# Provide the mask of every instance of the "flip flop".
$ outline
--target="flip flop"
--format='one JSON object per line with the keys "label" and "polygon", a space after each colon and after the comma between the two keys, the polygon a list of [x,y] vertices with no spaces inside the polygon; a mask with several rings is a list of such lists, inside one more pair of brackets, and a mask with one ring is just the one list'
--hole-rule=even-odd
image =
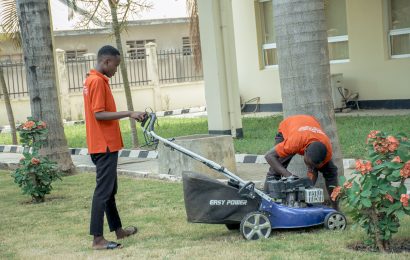
{"label": "flip flop", "polygon": [[113,250],[114,249],[118,249],[122,248],[122,244],[114,242],[115,241],[111,241],[107,242],[103,247],[93,247],[93,249],[98,250],[104,250],[109,249]]}

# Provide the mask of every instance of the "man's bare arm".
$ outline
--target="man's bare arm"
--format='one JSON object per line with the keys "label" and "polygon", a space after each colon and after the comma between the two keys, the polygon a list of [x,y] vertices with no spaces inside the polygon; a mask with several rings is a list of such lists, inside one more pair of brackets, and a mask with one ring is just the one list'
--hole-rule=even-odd
{"label": "man's bare arm", "polygon": [[282,176],[287,177],[294,175],[286,169],[280,162],[279,160],[280,156],[276,153],[275,149],[273,148],[265,154],[265,158],[266,160],[273,170]]}
{"label": "man's bare arm", "polygon": [[146,112],[129,111],[111,112],[106,111],[102,111],[100,112],[96,112],[95,114],[95,118],[98,120],[115,120],[123,118],[130,117],[138,121],[142,121],[144,118],[146,114]]}

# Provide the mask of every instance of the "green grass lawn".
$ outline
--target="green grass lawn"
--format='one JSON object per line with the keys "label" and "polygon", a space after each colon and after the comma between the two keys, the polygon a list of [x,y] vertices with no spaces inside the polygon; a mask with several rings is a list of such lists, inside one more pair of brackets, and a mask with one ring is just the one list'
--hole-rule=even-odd
{"label": "green grass lawn", "polygon": [[[14,183],[8,172],[2,171],[0,175],[0,208],[2,219],[0,227],[0,259],[121,259],[295,259],[386,259],[386,255],[367,252],[357,252],[347,249],[347,245],[362,239],[364,233],[360,230],[347,230],[343,232],[332,232],[321,228],[293,231],[274,231],[270,239],[258,241],[245,241],[237,231],[229,231],[222,225],[197,224],[187,223],[186,218],[181,183],[171,183],[162,181],[119,177],[119,190],[117,196],[117,203],[124,226],[129,225],[136,225],[140,228],[138,234],[123,241],[124,249],[109,251],[92,251],[91,246],[91,237],[88,232],[91,197],[95,183],[95,174],[82,174],[66,177],[60,182],[56,182],[52,194],[46,197],[46,202],[41,204],[29,204],[30,198],[22,195],[19,189]],[[396,239],[410,235],[410,217],[405,217]],[[410,259],[410,253],[387,255],[391,259]],[[107,231],[106,238],[113,240],[115,236]],[[106,224],[105,230],[109,230]]]}
{"label": "green grass lawn", "polygon": [[[355,158],[362,157],[365,153],[365,142],[367,134],[372,130],[379,130],[393,133],[404,132],[410,136],[410,115],[406,116],[374,116],[338,117],[336,118],[339,137],[344,158]],[[282,118],[281,116],[269,116],[271,117],[253,118],[246,117],[242,119],[243,124],[244,138],[234,140],[235,153],[264,154],[272,147],[277,127]],[[205,134],[208,132],[207,125],[207,118],[165,118],[158,119],[159,124],[156,128],[156,133],[165,138],[197,134]],[[68,141],[70,147],[75,148],[86,147],[85,136],[85,125],[65,126],[65,131]],[[130,129],[128,120],[121,120],[121,126],[125,147],[130,149],[131,145]],[[0,144],[11,144],[11,139],[10,134],[3,134],[0,134]],[[144,143],[141,129],[138,125],[140,144]]]}

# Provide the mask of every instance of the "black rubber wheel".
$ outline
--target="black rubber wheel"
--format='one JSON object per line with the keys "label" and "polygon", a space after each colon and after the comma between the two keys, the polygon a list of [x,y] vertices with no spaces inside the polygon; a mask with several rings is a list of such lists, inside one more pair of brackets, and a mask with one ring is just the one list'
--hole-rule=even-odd
{"label": "black rubber wheel", "polygon": [[225,224],[225,226],[226,226],[228,230],[239,230],[240,228],[240,223],[237,223],[233,224]]}
{"label": "black rubber wheel", "polygon": [[248,240],[255,240],[267,238],[270,236],[272,227],[269,219],[265,213],[259,211],[255,211],[255,212],[248,213],[242,220],[240,226],[240,231],[243,237]]}
{"label": "black rubber wheel", "polygon": [[331,212],[325,217],[324,224],[325,228],[329,229],[330,230],[345,230],[347,225],[347,221],[345,215],[339,212]]}

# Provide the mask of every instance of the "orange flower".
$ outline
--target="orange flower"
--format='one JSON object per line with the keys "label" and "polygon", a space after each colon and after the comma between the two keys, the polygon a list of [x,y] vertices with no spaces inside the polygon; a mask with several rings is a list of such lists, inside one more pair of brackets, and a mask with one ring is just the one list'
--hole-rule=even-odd
{"label": "orange flower", "polygon": [[36,165],[38,165],[40,162],[40,160],[36,158],[33,157],[31,160],[31,164]]}
{"label": "orange flower", "polygon": [[391,152],[395,152],[393,151],[397,150],[398,146],[399,146],[399,142],[396,138],[392,136],[388,136],[386,139],[388,143],[388,150]]}
{"label": "orange flower", "polygon": [[356,171],[361,172],[362,175],[364,175],[371,171],[372,170],[372,166],[370,161],[368,161],[356,160]]}
{"label": "orange flower", "polygon": [[367,138],[366,142],[367,144],[369,139],[373,139],[377,138],[377,134],[381,132],[380,131],[374,130],[370,131],[370,132],[367,137]]}
{"label": "orange flower", "polygon": [[46,128],[46,123],[42,121],[40,121],[38,125],[38,128],[41,129],[42,129]]}
{"label": "orange flower", "polygon": [[385,198],[391,202],[392,204],[394,200],[393,198],[390,194],[386,194],[385,197]]}
{"label": "orange flower", "polygon": [[331,195],[331,199],[332,201],[336,201],[338,196],[339,196],[339,195],[341,191],[341,186],[338,186],[334,188]]}
{"label": "orange flower", "polygon": [[400,163],[402,162],[400,157],[399,156],[395,156],[391,161],[391,162],[395,162]]}
{"label": "orange flower", "polygon": [[344,188],[349,189],[352,187],[353,183],[348,181],[347,180],[344,184]]}
{"label": "orange flower", "polygon": [[31,121],[28,121],[23,124],[23,129],[26,130],[30,130],[35,127],[35,122]]}
{"label": "orange flower", "polygon": [[407,207],[408,205],[409,195],[407,194],[402,194],[400,200],[400,201],[404,207]]}
{"label": "orange flower", "polygon": [[410,177],[410,160],[406,162],[403,167],[400,171],[400,175],[405,179]]}

